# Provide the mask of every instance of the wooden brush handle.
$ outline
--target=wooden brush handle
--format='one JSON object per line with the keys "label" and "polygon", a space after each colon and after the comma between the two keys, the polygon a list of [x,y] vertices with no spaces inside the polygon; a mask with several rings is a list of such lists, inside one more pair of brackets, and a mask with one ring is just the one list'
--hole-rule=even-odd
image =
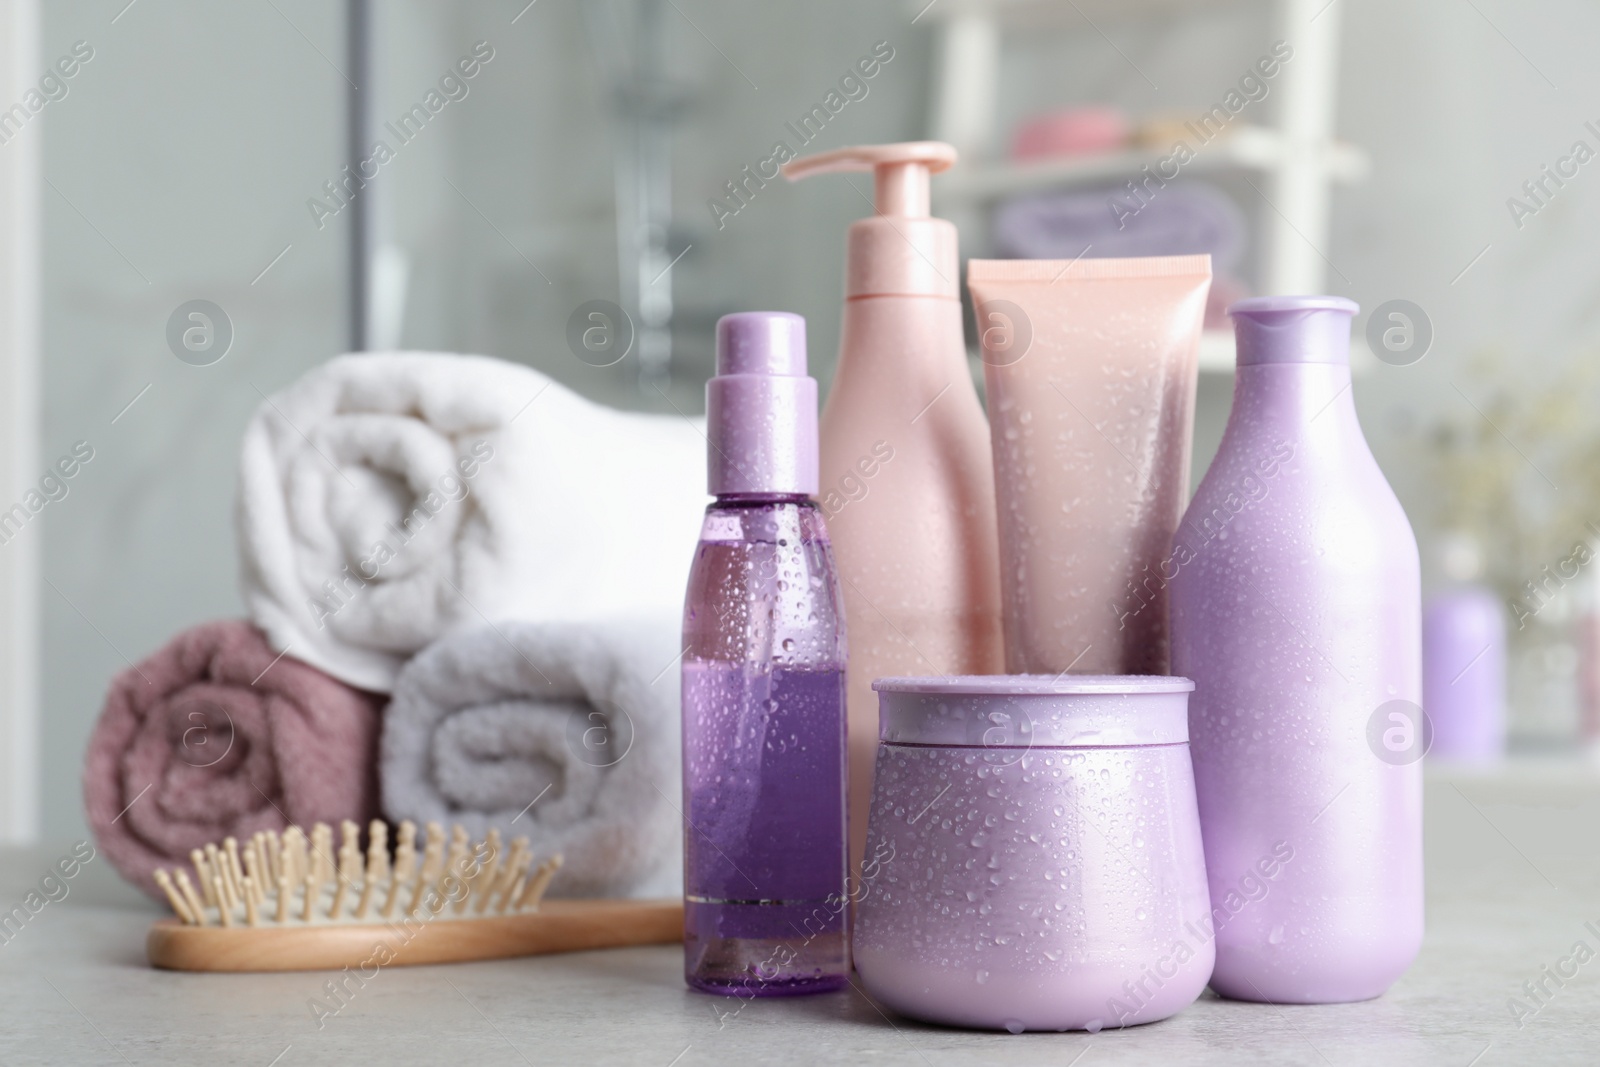
{"label": "wooden brush handle", "polygon": [[683,908],[681,900],[546,900],[534,912],[469,918],[414,919],[367,923],[331,922],[273,927],[187,925],[173,918],[153,923],[147,939],[147,954],[153,967],[186,971],[247,972],[359,969],[367,972],[376,967],[484,960],[622,946],[678,943],[682,940]]}

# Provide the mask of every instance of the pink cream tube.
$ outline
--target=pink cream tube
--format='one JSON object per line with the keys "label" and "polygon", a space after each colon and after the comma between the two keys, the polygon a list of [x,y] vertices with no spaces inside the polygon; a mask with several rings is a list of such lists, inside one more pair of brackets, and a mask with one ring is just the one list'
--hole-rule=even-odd
{"label": "pink cream tube", "polygon": [[1007,671],[1013,673],[1166,674],[1169,661],[1167,588],[1178,564],[1170,555],[1171,540],[1187,501],[1200,334],[1211,277],[1209,255],[1069,261],[971,260],[968,272],[985,367],[997,495],[1003,624]]}

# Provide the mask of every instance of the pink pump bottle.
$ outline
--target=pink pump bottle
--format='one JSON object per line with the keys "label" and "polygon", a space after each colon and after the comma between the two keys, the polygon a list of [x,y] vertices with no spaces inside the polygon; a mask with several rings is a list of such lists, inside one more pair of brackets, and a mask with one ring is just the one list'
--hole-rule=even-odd
{"label": "pink pump bottle", "polygon": [[1190,739],[1216,934],[1216,963],[1210,986],[1226,998],[1286,1003],[1342,1003],[1379,996],[1415,959],[1423,936],[1421,645],[1420,569],[1414,532],[1362,436],[1350,390],[1349,335],[1356,304],[1336,297],[1269,297],[1233,304],[1238,360],[1233,408],[1221,447],[1176,534],[1169,564],[1174,673],[1191,678]]}
{"label": "pink pump bottle", "polygon": [[956,149],[937,141],[838,149],[788,162],[782,170],[789,180],[842,170],[874,173],[876,213],[849,226],[840,352],[834,381],[820,419],[821,477],[818,497],[831,534],[847,607],[850,666],[848,694],[851,858],[858,869],[864,851],[878,734],[878,703],[870,683],[884,676],[995,674],[1003,671],[995,499],[988,426],[968,370],[960,304],[956,228],[948,221],[930,217],[929,176],[954,164]]}

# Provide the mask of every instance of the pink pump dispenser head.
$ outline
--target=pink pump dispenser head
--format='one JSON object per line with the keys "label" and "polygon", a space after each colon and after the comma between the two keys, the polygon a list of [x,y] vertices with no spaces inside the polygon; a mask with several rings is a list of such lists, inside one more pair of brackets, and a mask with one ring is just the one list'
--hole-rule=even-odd
{"label": "pink pump dispenser head", "polygon": [[801,316],[782,312],[745,312],[722,316],[716,327],[716,375],[707,384],[708,491],[714,495],[815,495],[818,488],[817,384],[807,373],[805,322]]}
{"label": "pink pump dispenser head", "polygon": [[782,174],[791,181],[822,173],[871,171],[874,175],[876,215],[853,222],[848,231],[846,299],[867,296],[925,296],[958,298],[957,228],[946,220],[930,217],[930,175],[946,170],[956,162],[958,152],[946,143],[929,141],[843,148],[794,160],[782,166]]}

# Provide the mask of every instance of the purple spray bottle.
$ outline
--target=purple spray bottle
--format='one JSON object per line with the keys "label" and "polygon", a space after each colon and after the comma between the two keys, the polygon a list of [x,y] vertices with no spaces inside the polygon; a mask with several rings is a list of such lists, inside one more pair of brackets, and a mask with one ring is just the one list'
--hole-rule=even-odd
{"label": "purple spray bottle", "polygon": [[682,682],[685,843],[685,978],[691,988],[743,997],[818,992],[843,987],[849,971],[846,802],[845,633],[841,594],[822,512],[808,499],[818,488],[817,385],[806,374],[805,320],[790,313],[754,312],[724,316],[717,324],[716,376],[707,383],[709,490],[713,494],[690,575],[685,613]]}
{"label": "purple spray bottle", "polygon": [[1423,931],[1421,758],[1428,744],[1421,700],[1419,558],[1410,523],[1362,437],[1351,393],[1349,334],[1355,303],[1335,297],[1270,297],[1233,304],[1238,360],[1233,407],[1223,442],[1175,537],[1170,578],[1174,672],[1196,681],[1190,705],[1190,737],[1215,928],[1216,964],[1210,986],[1223,996],[1254,1001],[1316,1003],[1355,1001],[1380,995],[1405,971],[1419,950]]}

